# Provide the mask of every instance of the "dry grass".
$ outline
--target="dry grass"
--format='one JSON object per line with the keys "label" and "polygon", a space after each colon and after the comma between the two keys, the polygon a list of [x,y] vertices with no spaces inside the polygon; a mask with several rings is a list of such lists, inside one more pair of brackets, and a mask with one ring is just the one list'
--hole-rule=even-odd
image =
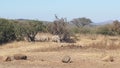
{"label": "dry grass", "polygon": [[[87,45],[88,48],[92,48],[105,49],[120,49],[120,41],[119,36],[105,36],[99,35],[95,37],[93,34],[93,37],[92,36],[88,37],[92,40],[88,40],[92,42]],[[94,38],[96,38],[94,40],[90,38]]]}
{"label": "dry grass", "polygon": [[[5,44],[2,46],[0,46],[1,52],[0,56],[1,55],[5,55],[19,53],[23,52],[21,53],[30,52],[52,52],[57,51],[57,52],[61,51],[74,50],[78,50],[82,49],[85,50],[83,49],[94,48],[98,49],[113,50],[120,49],[120,41],[119,36],[111,36],[95,35],[77,35],[78,40],[79,39],[81,40],[79,40],[75,43],[63,43],[47,42],[34,42],[36,43],[22,41],[20,42],[15,42],[17,41]],[[60,47],[61,46],[63,47]]]}
{"label": "dry grass", "polygon": [[[90,35],[78,35],[77,37],[79,40],[75,43],[64,43],[46,42],[36,42],[34,43],[22,41],[20,42],[14,42],[6,44],[0,47],[1,48],[0,51],[1,52],[0,55],[10,55],[17,54],[21,53],[26,55],[28,56],[28,60],[24,61],[15,61],[3,63],[0,63],[0,68],[7,68],[9,65],[9,68],[17,68],[19,65],[19,68],[53,68],[58,68],[56,67],[65,68],[74,68],[72,67],[79,68],[102,68],[119,68],[120,66],[120,58],[119,60],[120,54],[120,49],[119,51],[120,45],[120,40],[118,36],[111,36],[95,35],[96,36]],[[105,56],[109,55],[115,57],[115,61],[112,63],[106,63],[100,60]],[[61,61],[61,57],[68,55],[72,58],[73,63],[67,64],[63,64]],[[116,66],[118,66],[119,67],[114,67]],[[63,46],[58,46],[61,45]],[[113,67],[111,67],[112,65]]]}
{"label": "dry grass", "polygon": [[120,38],[119,40],[120,37],[118,36],[108,36],[100,35],[96,35],[92,34],[94,35],[86,34],[88,35],[77,35],[78,39],[81,39],[77,41],[76,45],[81,45],[86,48],[92,48],[105,49],[120,49]]}
{"label": "dry grass", "polygon": [[104,41],[106,42],[100,41],[102,42],[93,43],[89,45],[88,46],[88,47],[101,49],[120,49],[120,44],[118,44],[112,41],[110,42],[108,42]]}
{"label": "dry grass", "polygon": [[[89,35],[91,34],[81,35],[83,34],[79,35],[81,34],[76,34],[76,38],[79,40],[75,41],[77,42],[73,44],[71,43],[60,43],[60,44],[52,42],[36,42],[34,43],[22,41],[20,42],[16,42],[16,41],[11,43],[5,44],[3,44],[5,45],[0,47],[1,49],[4,48],[16,48],[23,47],[23,48],[27,46],[30,46],[28,47],[33,48],[37,46],[44,47],[48,47],[48,46],[52,48],[58,46],[62,46],[60,45],[65,46],[69,46],[68,48],[71,47],[75,48],[73,47],[77,46],[81,46],[87,48],[91,48],[106,49],[119,49],[120,47],[120,41],[119,36],[108,36],[98,35],[94,34],[96,35],[93,34]],[[47,34],[42,33],[38,35],[46,35],[51,36],[53,35]],[[69,45],[74,45],[76,46],[71,46]]]}

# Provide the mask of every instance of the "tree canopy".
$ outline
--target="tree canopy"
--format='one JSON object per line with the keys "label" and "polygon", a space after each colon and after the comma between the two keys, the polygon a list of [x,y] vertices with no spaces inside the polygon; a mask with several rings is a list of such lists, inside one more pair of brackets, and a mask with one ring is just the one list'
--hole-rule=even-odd
{"label": "tree canopy", "polygon": [[93,23],[89,18],[82,17],[84,18],[76,18],[71,21],[71,22],[77,26],[78,27],[84,26],[83,27],[86,25],[90,25],[88,24]]}

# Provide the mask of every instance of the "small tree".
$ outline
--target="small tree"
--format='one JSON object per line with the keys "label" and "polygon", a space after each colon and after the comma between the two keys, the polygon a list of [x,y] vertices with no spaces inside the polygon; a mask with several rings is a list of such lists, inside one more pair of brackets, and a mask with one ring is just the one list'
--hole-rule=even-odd
{"label": "small tree", "polygon": [[28,38],[29,40],[30,41],[35,41],[35,36],[36,36],[38,32],[44,31],[45,27],[41,21],[30,20],[32,21],[28,21],[26,24],[25,26],[24,24],[25,34]]}
{"label": "small tree", "polygon": [[67,42],[70,38],[70,31],[68,29],[68,21],[67,23],[66,19],[62,18],[60,20],[57,16],[56,19],[53,23],[52,22],[49,26],[50,30],[52,34],[56,35],[60,35],[59,36],[61,40],[62,41],[63,41]]}
{"label": "small tree", "polygon": [[113,22],[111,26],[111,29],[109,29],[115,33],[113,34],[115,34],[119,35],[120,33],[120,22],[117,20],[113,21]]}
{"label": "small tree", "polygon": [[16,33],[15,34],[18,40],[20,40],[24,38],[25,37],[27,37],[28,41],[35,41],[35,37],[38,32],[46,30],[45,29],[45,27],[41,21],[33,20],[25,20],[23,21],[18,21],[14,23],[16,23],[15,26],[16,27],[15,30]]}
{"label": "small tree", "polygon": [[84,18],[76,18],[71,21],[71,22],[79,28],[80,27],[85,27],[83,26],[88,25],[93,22],[88,18],[82,17]]}

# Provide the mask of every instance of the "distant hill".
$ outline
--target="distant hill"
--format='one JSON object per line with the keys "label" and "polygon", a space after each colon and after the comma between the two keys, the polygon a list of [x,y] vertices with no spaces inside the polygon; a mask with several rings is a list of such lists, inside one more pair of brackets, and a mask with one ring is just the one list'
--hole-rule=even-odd
{"label": "distant hill", "polygon": [[[93,25],[97,26],[102,25],[109,24],[113,23],[113,20],[108,20],[110,21],[106,21],[97,23],[91,23],[91,26],[95,26]],[[26,22],[24,21],[29,21],[31,19],[15,19],[15,20],[23,22],[23,21]],[[50,23],[50,21],[41,21],[45,24]],[[73,26],[75,26],[70,22],[69,24]],[[40,20],[39,19],[39,21],[40,21]]]}
{"label": "distant hill", "polygon": [[102,25],[109,24],[113,23],[113,20],[108,20],[110,21],[106,21],[97,23],[92,23],[92,25]]}
{"label": "distant hill", "polygon": [[[25,21],[23,22],[28,21],[33,20],[31,19],[16,19],[14,20],[21,21]],[[50,23],[50,21],[41,21],[44,23]],[[40,21],[42,20],[37,20]]]}

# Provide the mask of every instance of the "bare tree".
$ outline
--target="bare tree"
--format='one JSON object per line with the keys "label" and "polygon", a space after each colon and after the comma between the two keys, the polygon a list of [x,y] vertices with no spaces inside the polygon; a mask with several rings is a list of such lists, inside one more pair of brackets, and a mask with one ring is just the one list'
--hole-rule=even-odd
{"label": "bare tree", "polygon": [[70,39],[70,33],[68,29],[67,30],[68,24],[68,23],[66,19],[64,18],[59,19],[56,15],[55,18],[56,16],[56,20],[50,25],[50,29],[51,33],[55,35],[59,35],[61,41],[68,41],[66,40]]}

